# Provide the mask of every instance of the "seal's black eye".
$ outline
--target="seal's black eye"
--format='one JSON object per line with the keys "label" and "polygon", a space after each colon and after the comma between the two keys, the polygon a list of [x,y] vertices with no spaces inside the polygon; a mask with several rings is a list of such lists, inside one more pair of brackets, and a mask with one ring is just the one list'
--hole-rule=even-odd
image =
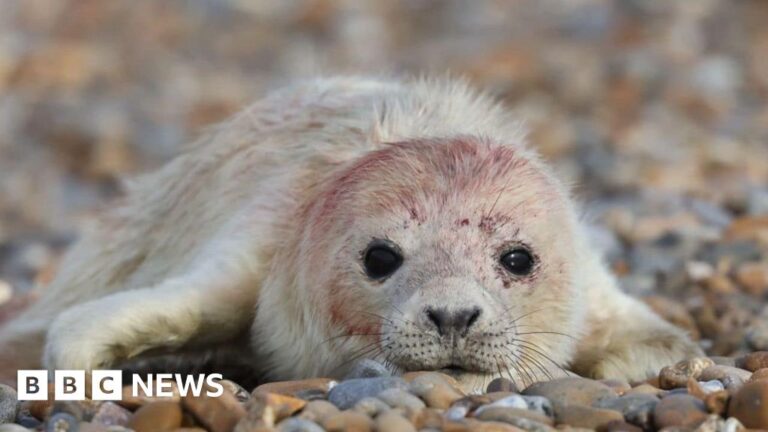
{"label": "seal's black eye", "polygon": [[526,249],[518,248],[507,252],[501,256],[500,261],[506,270],[515,275],[522,276],[530,274],[534,265],[534,260],[531,254]]}
{"label": "seal's black eye", "polygon": [[387,277],[394,273],[401,265],[403,261],[401,254],[391,245],[376,242],[368,247],[364,256],[364,265],[366,273],[370,278],[377,279],[382,279]]}

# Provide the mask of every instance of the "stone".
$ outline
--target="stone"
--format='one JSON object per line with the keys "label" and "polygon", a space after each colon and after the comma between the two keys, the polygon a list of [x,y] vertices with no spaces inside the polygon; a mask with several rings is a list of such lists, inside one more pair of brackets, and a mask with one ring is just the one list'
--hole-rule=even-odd
{"label": "stone", "polygon": [[14,422],[19,411],[19,404],[16,390],[9,386],[4,384],[0,384],[0,424]]}
{"label": "stone", "polygon": [[251,394],[262,393],[271,393],[282,394],[287,396],[298,397],[313,391],[318,392],[324,397],[337,383],[337,381],[325,378],[317,378],[313,379],[275,382],[263,384],[255,388]]}
{"label": "stone", "polygon": [[224,387],[225,391],[227,391],[234,395],[238,401],[242,403],[246,402],[251,398],[251,394],[241,386],[233,381],[224,379],[219,382]]}
{"label": "stone", "polygon": [[216,397],[208,396],[206,390],[198,397],[188,395],[182,398],[182,405],[185,410],[191,413],[198,422],[211,432],[230,432],[246,415],[246,411],[234,395],[229,392],[224,391],[220,396]]}
{"label": "stone", "polygon": [[768,380],[758,380],[744,384],[731,398],[728,407],[728,416],[737,418],[745,427],[753,429],[768,429]]}
{"label": "stone", "polygon": [[736,390],[745,382],[749,379],[751,375],[749,371],[735,367],[720,365],[713,365],[703,370],[699,377],[700,380],[705,381],[717,380],[722,383],[725,388],[731,390]]}
{"label": "stone", "polygon": [[328,395],[328,400],[340,409],[344,410],[352,407],[361,399],[372,396],[376,396],[380,393],[386,390],[396,388],[406,390],[409,386],[403,379],[394,377],[382,377],[378,378],[361,378],[344,381],[340,383],[331,389]]}
{"label": "stone", "polygon": [[173,396],[148,396],[142,393],[141,389],[139,387],[139,394],[135,395],[133,393],[132,386],[128,385],[123,387],[121,400],[116,401],[118,404],[131,410],[137,409],[143,405],[154,402],[181,402],[181,397],[177,386],[175,383],[171,383],[170,391]]}
{"label": "stone", "polygon": [[330,416],[325,419],[322,424],[326,431],[331,432],[367,432],[373,430],[374,426],[373,421],[365,415],[354,411],[343,411]]}
{"label": "stone", "polygon": [[444,412],[445,418],[452,421],[457,421],[467,417],[470,410],[470,406],[460,403],[456,403]]}
{"label": "stone", "polygon": [[672,427],[695,427],[707,418],[707,413],[703,402],[690,395],[684,394],[674,394],[665,397],[656,405],[653,412],[654,422],[657,428]]}
{"label": "stone", "polygon": [[552,419],[536,412],[525,409],[509,407],[496,406],[482,410],[479,414],[475,413],[475,418],[485,421],[494,421],[506,423],[518,426],[516,423],[517,419],[525,419],[548,426],[552,426],[554,423]]}
{"label": "stone", "polygon": [[735,274],[735,279],[746,292],[754,296],[761,297],[768,291],[768,262],[747,262],[739,265]]}
{"label": "stone", "polygon": [[554,405],[561,404],[578,404],[589,406],[602,399],[617,397],[615,392],[609,387],[604,384],[588,379],[573,377],[567,377],[545,382],[536,383],[522,391],[524,395],[533,396],[543,396],[550,400]]}
{"label": "stone", "polygon": [[622,395],[628,391],[632,388],[630,384],[626,380],[620,379],[603,379],[598,381],[614,390],[617,395]]}
{"label": "stone", "polygon": [[132,415],[132,413],[128,410],[114,402],[107,401],[102,404],[101,405],[91,421],[94,424],[104,426],[127,426]]}
{"label": "stone", "polygon": [[295,417],[291,417],[284,420],[279,423],[277,429],[281,432],[324,432],[324,430],[321,426],[316,423],[309,420],[304,419]]}
{"label": "stone", "polygon": [[416,429],[412,423],[402,416],[394,411],[388,411],[375,418],[375,429],[379,432],[416,432]]}
{"label": "stone", "polygon": [[719,415],[724,415],[729,401],[730,395],[729,391],[723,390],[718,391],[707,394],[704,398],[704,403],[706,408],[708,412]]}
{"label": "stone", "polygon": [[614,410],[597,408],[584,405],[574,404],[560,404],[555,406],[555,415],[558,424],[566,424],[573,427],[579,427],[591,429],[596,429],[611,422],[622,421],[625,419],[620,412]]}
{"label": "stone", "polygon": [[65,412],[60,412],[52,415],[46,422],[46,432],[78,432],[79,428],[79,420],[70,414]]}
{"label": "stone", "polygon": [[638,393],[636,394],[626,394],[617,398],[601,400],[594,404],[595,407],[600,408],[613,410],[621,413],[626,421],[630,423],[646,430],[652,427],[653,423],[653,412],[655,407],[659,400],[656,396],[651,394]]}
{"label": "stone", "polygon": [[737,360],[737,366],[752,372],[762,368],[768,368],[768,351],[760,351],[751,353]]}
{"label": "stone", "polygon": [[462,398],[463,394],[457,391],[452,387],[446,383],[437,383],[427,390],[419,393],[414,392],[424,400],[429,407],[441,409],[446,409],[451,406],[452,403]]}
{"label": "stone", "polygon": [[354,364],[350,370],[344,378],[344,380],[362,378],[386,377],[391,376],[390,372],[384,365],[374,360],[368,359],[364,359]]}
{"label": "stone", "polygon": [[519,391],[517,387],[514,382],[506,378],[500,377],[491,381],[488,385],[486,389],[486,393],[501,392],[517,392]]}
{"label": "stone", "polygon": [[425,408],[426,404],[421,399],[402,389],[396,388],[392,388],[380,392],[377,397],[393,408],[401,408],[414,411],[418,411]]}
{"label": "stone", "polygon": [[604,432],[642,432],[643,430],[642,428],[632,424],[622,421],[611,421],[598,429],[599,431]]}
{"label": "stone", "polygon": [[526,402],[528,406],[528,409],[539,413],[548,417],[553,418],[554,416],[554,409],[551,402],[548,398],[542,396],[524,395],[523,397]]}
{"label": "stone", "polygon": [[433,408],[425,408],[416,414],[415,418],[412,421],[414,425],[418,430],[427,429],[439,429],[442,427],[444,418],[441,411]]}
{"label": "stone", "polygon": [[474,414],[476,417],[480,415],[485,410],[498,407],[503,408],[512,408],[521,409],[525,410],[528,409],[528,404],[526,400],[520,395],[516,394],[511,395],[506,397],[495,401],[491,403],[479,406],[474,412]]}
{"label": "stone", "polygon": [[386,403],[380,399],[376,397],[367,397],[358,401],[352,409],[356,411],[366,415],[372,418],[375,417],[381,413],[391,410],[391,407]]}
{"label": "stone", "polygon": [[336,406],[324,400],[309,401],[297,417],[321,424],[324,419],[329,416],[334,415],[340,412]]}
{"label": "stone", "polygon": [[641,394],[645,394],[658,396],[664,393],[664,391],[647,383],[644,383],[637,386],[626,392],[624,396],[630,395]]}
{"label": "stone", "polygon": [[768,368],[762,368],[753,372],[750,377],[748,381],[755,381],[763,379],[768,379]]}
{"label": "stone", "polygon": [[144,405],[135,412],[129,422],[128,427],[138,432],[169,431],[181,427],[182,423],[182,415],[181,406],[176,402],[154,402]]}
{"label": "stone", "polygon": [[672,366],[663,367],[659,375],[659,384],[661,389],[670,389],[686,387],[689,378],[697,379],[703,370],[710,366],[714,366],[714,362],[710,359],[705,357],[700,357],[681,361]]}

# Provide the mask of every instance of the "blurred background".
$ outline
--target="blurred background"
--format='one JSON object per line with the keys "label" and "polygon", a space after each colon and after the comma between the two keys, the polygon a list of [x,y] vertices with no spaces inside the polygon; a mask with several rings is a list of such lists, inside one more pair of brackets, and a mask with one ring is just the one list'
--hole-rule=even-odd
{"label": "blurred background", "polygon": [[223,119],[272,88],[302,77],[340,73],[369,73],[389,75],[456,74],[495,94],[527,121],[531,140],[571,184],[595,226],[594,235],[627,290],[640,296],[670,320],[692,332],[712,354],[730,354],[750,349],[768,349],[768,64],[768,2],[761,0],[523,0],[519,1],[423,0],[380,1],[370,0],[3,0],[0,24],[0,320],[9,317],[45,289],[63,249],[75,239],[84,222],[121,193],[121,180],[153,169],[166,162],[205,127]]}

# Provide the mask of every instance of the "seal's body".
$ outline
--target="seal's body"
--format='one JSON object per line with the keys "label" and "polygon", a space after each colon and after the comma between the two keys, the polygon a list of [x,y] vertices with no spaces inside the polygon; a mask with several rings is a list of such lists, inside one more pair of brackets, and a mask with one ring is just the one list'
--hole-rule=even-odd
{"label": "seal's body", "polygon": [[590,376],[641,379],[665,365],[700,352],[684,333],[654,315],[646,306],[622,293],[588,241],[566,190],[526,143],[517,123],[491,100],[454,81],[403,82],[338,78],[312,81],[270,95],[210,133],[162,169],[131,184],[124,200],[116,204],[66,256],[59,273],[40,301],[5,328],[0,339],[17,367],[69,369],[104,369],[134,357],[158,351],[187,352],[201,347],[235,345],[243,336],[250,340],[251,365],[273,379],[342,375],[356,358],[370,357],[382,361],[395,372],[426,369],[447,371],[477,387],[500,375],[523,384],[553,376],[562,366]]}

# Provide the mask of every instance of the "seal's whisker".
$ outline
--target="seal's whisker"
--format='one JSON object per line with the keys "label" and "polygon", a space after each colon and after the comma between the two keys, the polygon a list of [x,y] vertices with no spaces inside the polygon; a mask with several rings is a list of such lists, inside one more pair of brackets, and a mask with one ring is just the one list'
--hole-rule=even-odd
{"label": "seal's whisker", "polygon": [[561,365],[552,359],[541,351],[538,346],[531,342],[525,340],[519,339],[515,339],[512,344],[519,343],[521,347],[529,350],[537,354],[550,362],[565,373],[568,376],[568,371]]}

